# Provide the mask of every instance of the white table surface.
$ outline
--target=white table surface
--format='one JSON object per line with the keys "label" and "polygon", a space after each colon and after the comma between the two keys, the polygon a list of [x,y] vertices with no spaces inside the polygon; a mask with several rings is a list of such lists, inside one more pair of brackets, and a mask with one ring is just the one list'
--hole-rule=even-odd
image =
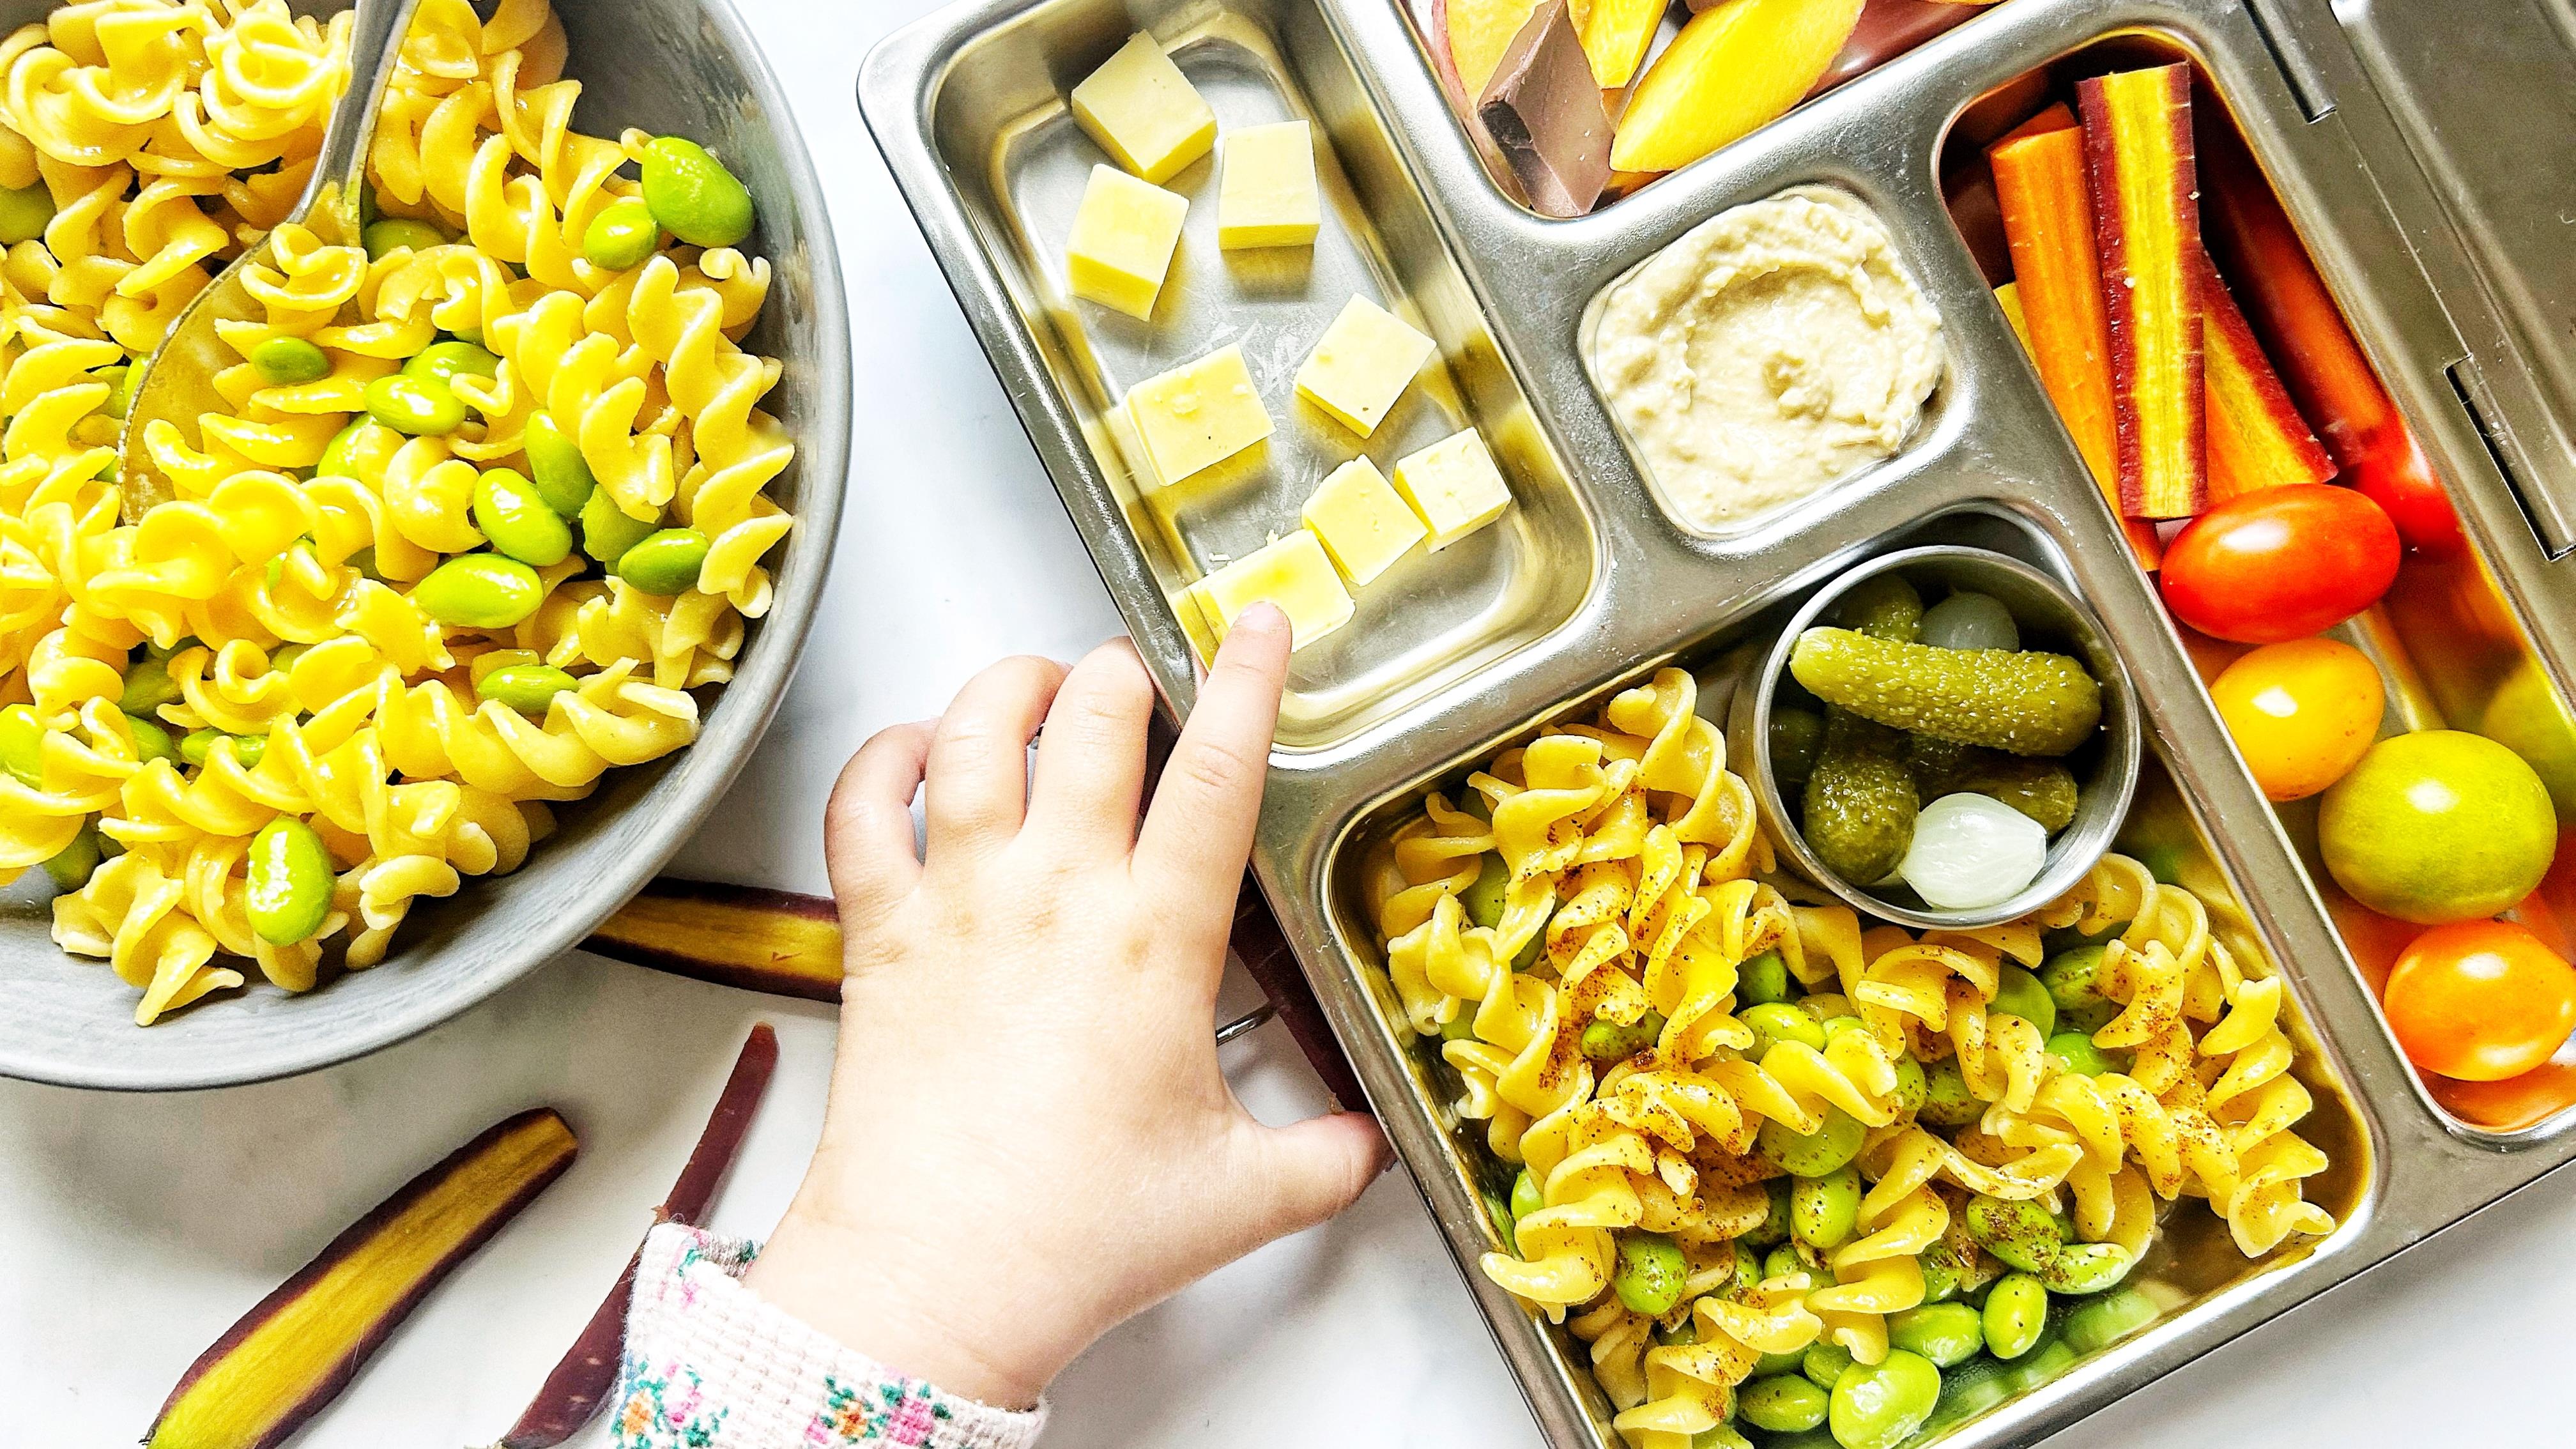
{"label": "white table surface", "polygon": [[[775,1021],[783,1044],[779,1074],[713,1217],[720,1230],[760,1236],[781,1213],[815,1139],[834,1032],[828,1011],[573,955],[434,1033],[362,1061],[290,1081],[218,1093],[119,1098],[0,1081],[0,1445],[61,1449],[133,1442],[181,1370],[233,1319],[392,1188],[487,1124],[533,1103],[559,1106],[579,1129],[583,1151],[569,1174],[428,1300],[298,1445],[451,1449],[497,1436],[590,1314],[678,1168],[750,1023]],[[786,86],[828,189],[856,317],[855,471],[835,575],[800,678],[729,803],[675,865],[682,873],[820,891],[820,805],[836,766],[875,727],[935,713],[976,666],[1012,651],[1074,656],[1116,631],[1115,615],[869,139],[851,97],[858,56],[925,0],[741,0]],[[1533,1446],[1538,1436],[1401,1170],[1339,1221],[1257,1253],[1111,1334],[1056,1385],[1052,1446]],[[2150,1448],[2563,1442],[2576,1302],[2576,1201],[2545,1185],[2155,1385],[2052,1442]],[[1273,1026],[1227,1048],[1230,1076],[1253,1110],[1274,1121],[1319,1110],[1323,1095],[1282,1031]]]}

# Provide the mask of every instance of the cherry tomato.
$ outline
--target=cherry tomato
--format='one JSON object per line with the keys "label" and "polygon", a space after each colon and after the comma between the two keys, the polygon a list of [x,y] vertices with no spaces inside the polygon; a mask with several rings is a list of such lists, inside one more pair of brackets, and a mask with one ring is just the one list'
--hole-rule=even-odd
{"label": "cherry tomato", "polygon": [[2345,470],[2341,480],[2370,498],[2387,513],[2404,543],[2430,558],[2454,558],[2466,545],[2456,510],[2417,443],[2401,425],[2384,430]]}
{"label": "cherry tomato", "polygon": [[2400,538],[2384,509],[2356,490],[2328,484],[2299,484],[2262,489],[2236,497],[2199,516],[2177,536],[2164,557],[2161,590],[2168,606],[2181,622],[2217,638],[2256,644],[2277,643],[2318,633],[2376,603],[2394,580],[2401,556]]}
{"label": "cherry tomato", "polygon": [[2436,927],[2417,937],[2399,957],[2382,994],[2387,1018],[2407,1056],[2423,1071],[2463,1081],[2496,1081],[2518,1076],[2546,1063],[2576,1028],[2576,970],[2522,926],[2502,921],[2466,921]]}
{"label": "cherry tomato", "polygon": [[2210,686],[2212,698],[2259,786],[2272,801],[2294,801],[2323,791],[2350,770],[2376,738],[2385,700],[2378,668],[2356,648],[2331,639],[2314,638],[2263,646],[2243,656],[2219,675]]}

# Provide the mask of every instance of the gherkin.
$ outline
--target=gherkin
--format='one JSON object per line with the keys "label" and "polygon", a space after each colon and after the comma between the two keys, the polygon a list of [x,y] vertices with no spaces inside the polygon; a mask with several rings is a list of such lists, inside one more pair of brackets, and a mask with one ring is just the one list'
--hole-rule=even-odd
{"label": "gherkin", "polygon": [[1911,842],[1918,802],[1915,783],[1904,762],[1901,734],[1837,709],[1828,713],[1824,744],[1804,790],[1802,832],[1821,862],[1847,880],[1864,887],[1884,879],[1896,869]]}
{"label": "gherkin", "polygon": [[1800,684],[1826,702],[1888,727],[2029,756],[2061,756],[2082,745],[2099,723],[2102,691],[2081,662],[2069,656],[2038,651],[1952,650],[1876,638],[1854,630],[1819,627],[1804,632],[1791,652],[1790,671]]}

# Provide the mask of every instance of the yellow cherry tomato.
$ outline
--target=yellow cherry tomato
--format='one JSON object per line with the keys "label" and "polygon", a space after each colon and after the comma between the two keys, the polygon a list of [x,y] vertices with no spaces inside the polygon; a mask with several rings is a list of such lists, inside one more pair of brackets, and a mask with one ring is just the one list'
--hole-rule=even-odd
{"label": "yellow cherry tomato", "polygon": [[2266,796],[2275,801],[2295,800],[2320,793],[2346,774],[2369,748],[2377,733],[2384,705],[2383,681],[2370,659],[2350,645],[2322,637],[2266,645],[2245,655],[2220,674],[2211,686],[2211,695],[2237,747]]}

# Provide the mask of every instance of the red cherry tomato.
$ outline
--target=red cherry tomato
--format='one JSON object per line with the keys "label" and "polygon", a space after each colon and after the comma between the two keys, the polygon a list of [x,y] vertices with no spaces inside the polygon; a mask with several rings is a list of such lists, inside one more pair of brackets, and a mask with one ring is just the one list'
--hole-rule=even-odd
{"label": "red cherry tomato", "polygon": [[2431,558],[2454,558],[2465,546],[2464,535],[2456,512],[2444,488],[2411,435],[2401,426],[2385,430],[2343,473],[2341,480],[2370,498],[2388,514],[2404,543]]}
{"label": "red cherry tomato", "polygon": [[2172,543],[2163,560],[2161,591],[2168,606],[2181,622],[2217,638],[2261,645],[2317,634],[2372,605],[2393,582],[2401,557],[2400,539],[2386,512],[2358,491],[2334,485],[2299,484],[2246,492],[2198,516]]}
{"label": "red cherry tomato", "polygon": [[2401,954],[2384,987],[2383,1002],[2388,1021],[2409,1058],[2423,1071],[2463,1081],[2496,1081],[2518,1076],[2545,1064],[2576,1028],[2576,970],[2522,926],[2502,921],[2469,921],[2440,926],[2424,932]]}

